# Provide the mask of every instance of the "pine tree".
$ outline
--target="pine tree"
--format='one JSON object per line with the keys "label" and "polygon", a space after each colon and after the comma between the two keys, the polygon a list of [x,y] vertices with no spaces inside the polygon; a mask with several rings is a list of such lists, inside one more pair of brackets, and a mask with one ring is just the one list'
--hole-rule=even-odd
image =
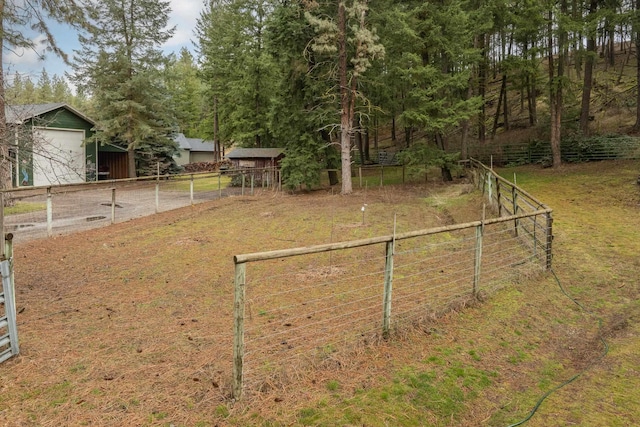
{"label": "pine tree", "polygon": [[[52,83],[46,70],[43,67],[43,69],[37,83],[37,103],[48,103],[53,102],[53,92]],[[55,102],[60,102],[59,100]]]}
{"label": "pine tree", "polygon": [[159,162],[164,173],[170,171],[175,164],[170,155],[178,149],[171,137],[175,129],[175,118],[161,71],[166,68],[166,59],[159,47],[173,35],[174,28],[167,29],[170,10],[169,1],[143,0],[105,0],[92,2],[87,9],[93,24],[92,28],[80,35],[82,49],[76,52],[74,59],[74,78],[81,90],[85,90],[91,94],[100,131],[96,135],[97,140],[121,145],[127,149],[129,177],[137,176],[137,162],[141,173],[148,172],[147,162]]}
{"label": "pine tree", "polygon": [[192,54],[188,49],[182,48],[177,59],[172,58],[166,74],[167,89],[174,103],[178,128],[188,137],[193,138],[206,136],[202,129],[203,103],[204,84],[198,76],[198,69]]}
{"label": "pine tree", "polygon": [[274,65],[265,47],[266,20],[272,9],[271,3],[263,0],[245,0],[223,1],[214,0],[209,2],[199,18],[196,30],[198,35],[202,76],[207,86],[208,109],[211,115],[210,120],[214,141],[220,139],[228,145],[232,142],[245,147],[270,147],[277,143],[273,137],[267,125],[270,106],[275,84]]}
{"label": "pine tree", "polygon": [[332,62],[335,66],[335,73],[329,76],[333,82],[327,85],[333,88],[334,95],[339,101],[339,139],[341,171],[342,175],[341,194],[349,194],[353,192],[351,174],[351,139],[353,135],[356,106],[358,99],[358,86],[359,80],[372,65],[374,60],[384,57],[385,51],[375,31],[370,29],[367,21],[368,5],[366,0],[354,0],[347,5],[344,1],[338,1],[338,5],[332,4],[334,9],[331,14],[336,18],[327,18],[327,11],[318,9],[317,4],[305,15],[316,31],[316,36],[312,42],[311,47],[318,57]]}
{"label": "pine tree", "polygon": [[[311,50],[307,49],[309,41],[314,37],[314,30],[304,16],[305,6],[301,0],[279,4],[268,19],[267,48],[277,68],[277,88],[273,97],[269,125],[276,139],[285,143],[286,155],[282,162],[283,180],[291,190],[303,185],[309,188],[319,184],[321,168],[335,169],[339,166],[335,150],[330,141],[329,132],[322,130],[325,124],[324,119],[332,114],[333,105],[324,101],[324,95],[328,89],[323,79],[318,79],[312,71],[322,67]],[[332,170],[329,174],[329,180],[332,185],[337,183],[337,174]]]}

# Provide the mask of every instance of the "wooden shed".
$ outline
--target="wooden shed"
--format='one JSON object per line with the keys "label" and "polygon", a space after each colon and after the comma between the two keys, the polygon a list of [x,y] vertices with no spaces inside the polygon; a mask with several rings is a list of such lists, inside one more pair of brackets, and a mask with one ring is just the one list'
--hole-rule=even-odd
{"label": "wooden shed", "polygon": [[239,169],[244,168],[265,168],[280,167],[280,162],[284,156],[284,148],[236,148],[227,154],[225,157],[231,161],[234,167]]}

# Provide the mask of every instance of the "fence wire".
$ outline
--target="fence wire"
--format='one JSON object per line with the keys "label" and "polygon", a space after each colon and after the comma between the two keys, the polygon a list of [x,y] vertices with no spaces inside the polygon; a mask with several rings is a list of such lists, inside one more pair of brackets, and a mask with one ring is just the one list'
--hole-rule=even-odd
{"label": "fence wire", "polygon": [[478,213],[483,219],[475,222],[355,241],[235,256],[236,276],[234,356],[234,397],[254,393],[292,381],[310,368],[391,335],[396,329],[432,321],[448,311],[461,308],[497,291],[503,287],[530,277],[551,266],[552,219],[551,210],[533,197],[473,159],[470,164],[475,185],[486,197],[489,208],[498,218],[484,219],[485,213]]}
{"label": "fence wire", "polygon": [[22,188],[3,191],[2,195],[5,202],[2,228],[5,233],[12,233],[16,242],[86,230],[175,209],[234,195],[250,195],[259,190],[273,187],[277,182],[274,177],[276,171],[266,170],[255,171],[228,171],[224,173],[211,173],[189,174],[142,178],[45,187]]}

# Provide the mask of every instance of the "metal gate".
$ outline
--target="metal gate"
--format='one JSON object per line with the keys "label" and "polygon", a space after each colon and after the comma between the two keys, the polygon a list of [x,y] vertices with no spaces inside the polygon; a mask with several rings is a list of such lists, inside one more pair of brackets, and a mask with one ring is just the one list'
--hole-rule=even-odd
{"label": "metal gate", "polygon": [[19,353],[15,301],[15,292],[13,282],[12,267],[9,260],[4,260],[0,262],[0,271],[2,278],[2,286],[0,290],[0,363]]}

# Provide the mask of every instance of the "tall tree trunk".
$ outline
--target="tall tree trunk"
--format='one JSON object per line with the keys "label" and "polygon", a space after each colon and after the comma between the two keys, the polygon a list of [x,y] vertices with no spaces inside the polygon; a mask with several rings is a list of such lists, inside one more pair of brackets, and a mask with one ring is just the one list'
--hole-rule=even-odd
{"label": "tall tree trunk", "polygon": [[137,175],[135,159],[135,151],[132,145],[127,150],[128,173],[128,178],[135,178]]}
{"label": "tall tree trunk", "polygon": [[[583,88],[581,106],[580,127],[581,133],[585,136],[589,134],[590,99],[591,95],[593,79],[593,70],[595,59],[595,53],[596,47],[595,34],[590,30],[587,40],[587,53],[585,62]],[[590,0],[588,15],[592,16],[596,11],[598,0]]]}
{"label": "tall tree trunk", "polygon": [[340,139],[341,153],[342,181],[341,194],[345,195],[353,193],[351,171],[351,131],[352,121],[350,116],[351,108],[351,95],[348,83],[347,72],[346,29],[346,14],[344,2],[340,2],[338,6],[338,54],[339,58],[338,63],[341,116]]}
{"label": "tall tree trunk", "polygon": [[219,135],[219,127],[218,104],[218,98],[214,96],[213,103],[214,112],[213,123],[213,139],[215,155],[215,161],[222,161],[221,151],[221,147]]}
{"label": "tall tree trunk", "polygon": [[354,116],[353,125],[353,132],[355,136],[356,147],[357,147],[361,165],[365,165],[365,159],[363,142],[362,133],[361,134],[362,129],[360,128],[356,118]]}
{"label": "tall tree trunk", "polygon": [[[3,49],[0,49],[0,185],[1,189],[8,189],[12,188],[12,167],[9,152],[10,144],[6,120],[5,103],[4,67],[3,56]],[[4,0],[0,0],[0,38],[4,33],[4,22],[5,2]],[[0,48],[3,46],[0,42]]]}
{"label": "tall tree trunk", "polygon": [[[397,139],[396,136],[396,118],[394,113],[392,119],[391,136],[392,142],[395,143]],[[376,142],[377,144],[377,141]]]}
{"label": "tall tree trunk", "polygon": [[[564,75],[564,31],[558,28],[558,58],[557,73],[555,70],[555,65],[553,47],[553,12],[549,11],[548,16],[549,20],[548,25],[548,59],[550,90],[550,142],[552,154],[552,164],[554,168],[561,166],[561,152],[560,148],[561,136],[561,126],[563,102],[562,80]],[[565,0],[562,1],[560,14],[566,12],[566,5]]]}
{"label": "tall tree trunk", "polygon": [[[466,161],[469,157],[469,150],[468,145],[470,125],[470,119],[466,119],[462,121],[461,126],[462,131],[461,138],[461,159]],[[469,100],[473,95],[473,88],[471,79],[470,78],[468,85],[465,100]]]}
{"label": "tall tree trunk", "polygon": [[[635,33],[636,59],[636,121],[633,128],[636,132],[640,131],[640,85],[640,65],[640,25],[634,29]],[[640,0],[635,0],[634,3],[635,12],[636,14],[640,13]]]}
{"label": "tall tree trunk", "polygon": [[[449,182],[454,180],[452,176],[451,171],[445,163],[441,168],[441,175],[444,182]],[[436,144],[438,148],[444,152],[446,152],[446,145],[443,134],[439,132],[435,136]]]}
{"label": "tall tree trunk", "polygon": [[[493,127],[492,132],[492,139],[495,137],[497,130],[499,122],[499,118],[501,109],[503,107],[503,103],[506,103],[506,96],[507,75],[503,74],[501,87],[498,100],[498,103],[494,117]],[[506,105],[504,106],[505,112],[504,117],[505,121],[505,130],[507,127],[507,120]]]}
{"label": "tall tree trunk", "polygon": [[363,129],[364,135],[364,147],[365,163],[369,163],[370,161],[370,136],[369,129],[368,127]]}
{"label": "tall tree trunk", "polygon": [[486,95],[487,73],[487,67],[486,34],[481,34],[478,39],[479,41],[479,46],[482,57],[480,61],[478,72],[478,93],[481,99],[481,105],[478,117],[478,140],[481,142],[485,142],[486,138],[486,126],[485,122],[486,118]]}
{"label": "tall tree trunk", "polygon": [[413,127],[409,126],[404,128],[405,138],[405,147],[408,148],[411,146],[412,140],[412,135]]}

